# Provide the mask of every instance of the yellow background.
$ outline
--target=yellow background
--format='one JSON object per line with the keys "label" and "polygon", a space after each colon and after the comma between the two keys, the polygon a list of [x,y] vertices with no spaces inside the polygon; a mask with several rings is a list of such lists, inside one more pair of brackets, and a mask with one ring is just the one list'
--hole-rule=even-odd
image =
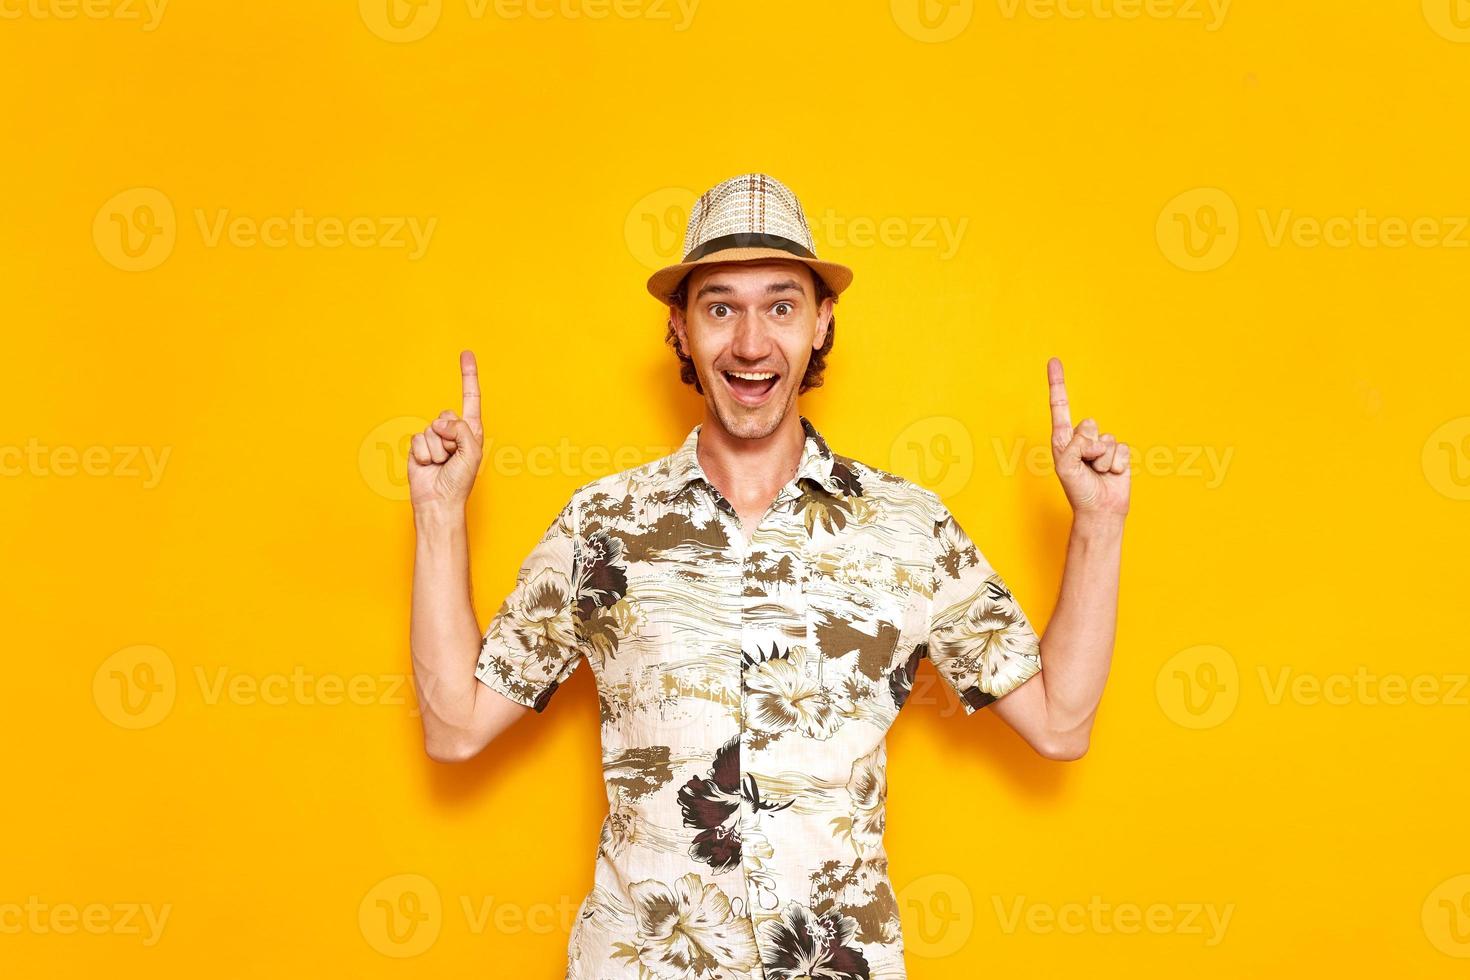
{"label": "yellow background", "polygon": [[[453,0],[394,11],[369,3],[170,3],[151,27],[142,4],[74,8],[65,0],[6,0],[0,8],[4,382],[0,387],[0,534],[7,657],[0,699],[7,793],[0,815],[0,971],[9,976],[562,977],[569,913],[589,887],[602,807],[593,676],[583,665],[553,703],[467,766],[439,767],[424,756],[405,676],[412,530],[402,488],[404,426],[458,405],[456,352],[471,346],[482,363],[490,451],[472,507],[473,566],[483,624],[551,514],[586,479],[669,451],[699,418],[642,281],[678,247],[691,194],[749,169],[775,173],[803,198],[823,254],[855,267],[825,387],[801,403],[838,451],[936,485],[1040,627],[1053,609],[1067,527],[1064,500],[1047,467],[1046,357],[1064,358],[1075,408],[1136,448],[1116,659],[1090,754],[1073,765],[1040,760],[989,712],[966,718],[929,668],[891,737],[889,847],[914,977],[1464,975],[1470,942],[1464,553],[1470,542],[1465,97],[1470,80],[1470,9],[1441,2],[1231,3],[1221,20],[1195,0],[1136,7],[1072,0],[1064,15],[1040,4],[700,2],[687,24],[670,0],[561,0],[550,16]],[[295,214],[366,222],[360,245],[208,235],[222,213],[251,225]],[[1421,223],[1415,243],[1336,223],[1338,245],[1313,244],[1310,224],[1363,215]],[[436,222],[423,254],[390,245],[392,218]],[[126,920],[129,902],[169,912],[161,936]],[[1231,915],[1221,934],[1192,905]]]}

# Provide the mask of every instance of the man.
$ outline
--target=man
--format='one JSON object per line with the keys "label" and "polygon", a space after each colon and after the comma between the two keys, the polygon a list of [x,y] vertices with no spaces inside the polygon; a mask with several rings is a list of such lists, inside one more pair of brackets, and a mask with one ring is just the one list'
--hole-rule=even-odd
{"label": "man", "polygon": [[1074,512],[1060,599],[1040,640],[1013,596],[937,495],[900,477],[836,453],[797,408],[798,395],[818,383],[833,340],[833,307],[852,271],[817,259],[801,206],[788,189],[764,174],[727,180],[701,197],[690,217],[683,261],[650,277],[648,289],[669,307],[669,331],[685,378],[705,397],[705,416],[674,454],[578,487],[532,551],[482,638],[470,599],[464,509],[479,463],[483,434],[475,360],[462,353],[463,417],[445,413],[412,441],[409,473],[417,534],[411,640],[427,750],[436,761],[468,759],[527,713],[540,712],[582,658],[596,674],[607,801],[592,889],[580,905],[569,943],[568,980],[863,979],[906,977],[898,910],[884,852],[886,733],[909,694],[920,659],[927,656],[969,715],[988,705],[1047,759],[1076,759],[1085,752],[1111,658],[1123,523],[1129,500],[1128,448],[1087,421],[1072,428],[1060,361],[1048,362],[1055,467]]}

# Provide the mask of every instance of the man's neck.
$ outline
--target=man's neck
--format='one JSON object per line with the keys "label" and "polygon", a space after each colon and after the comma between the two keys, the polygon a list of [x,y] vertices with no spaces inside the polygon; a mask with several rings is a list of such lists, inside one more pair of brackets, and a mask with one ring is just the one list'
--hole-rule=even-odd
{"label": "man's neck", "polygon": [[739,512],[763,512],[783,487],[797,472],[804,448],[805,435],[797,408],[793,405],[775,429],[768,435],[758,438],[740,438],[728,432],[713,411],[708,410],[697,441],[697,458],[706,476]]}

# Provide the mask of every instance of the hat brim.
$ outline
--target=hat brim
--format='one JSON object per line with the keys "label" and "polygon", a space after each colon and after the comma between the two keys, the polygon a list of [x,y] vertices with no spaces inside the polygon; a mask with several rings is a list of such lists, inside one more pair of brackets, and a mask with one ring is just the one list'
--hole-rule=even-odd
{"label": "hat brim", "polygon": [[647,282],[648,292],[664,304],[689,271],[703,265],[779,260],[797,262],[807,265],[821,277],[834,294],[840,295],[851,283],[854,271],[843,265],[800,256],[776,248],[756,247],[742,247],[713,252],[694,261],[681,263],[663,268],[653,274]]}

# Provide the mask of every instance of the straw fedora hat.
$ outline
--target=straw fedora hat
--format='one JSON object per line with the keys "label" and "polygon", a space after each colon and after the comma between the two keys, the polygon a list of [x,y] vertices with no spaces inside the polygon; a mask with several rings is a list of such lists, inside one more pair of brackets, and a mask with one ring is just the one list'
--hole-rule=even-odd
{"label": "straw fedora hat", "polygon": [[751,173],[727,179],[702,195],[690,211],[681,262],[659,270],[648,279],[647,288],[654,297],[665,303],[690,269],[707,264],[778,259],[799,261],[809,266],[835,294],[841,294],[852,281],[853,271],[844,265],[818,260],[808,223],[798,199],[786,186],[767,174]]}

